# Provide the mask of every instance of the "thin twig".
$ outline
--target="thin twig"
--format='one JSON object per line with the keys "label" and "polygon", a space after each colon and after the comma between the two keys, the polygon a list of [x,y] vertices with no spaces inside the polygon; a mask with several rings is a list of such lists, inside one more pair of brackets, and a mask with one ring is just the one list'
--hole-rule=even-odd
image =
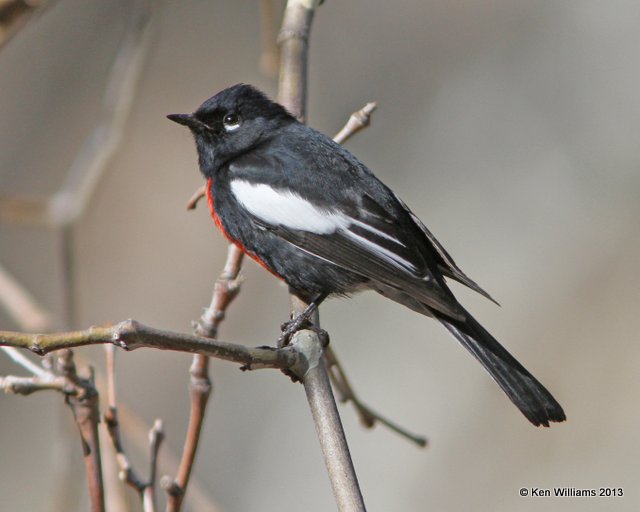
{"label": "thin twig", "polygon": [[190,371],[191,376],[190,381],[191,405],[188,426],[182,456],[176,478],[163,477],[160,484],[167,494],[167,504],[166,511],[171,512],[177,512],[181,509],[195,460],[198,447],[207,404],[212,388],[208,373],[209,363],[209,357],[197,354],[193,359]]}
{"label": "thin twig", "polygon": [[21,352],[15,348],[2,346],[0,349],[6,353],[13,362],[21,366],[35,376],[44,380],[52,378],[52,374],[48,371],[34,363]]}
{"label": "thin twig", "polygon": [[195,209],[199,201],[206,196],[206,185],[203,185],[197,189],[186,204],[186,209],[191,210]]}
{"label": "thin twig", "polygon": [[324,354],[329,373],[329,377],[339,395],[339,399],[342,403],[351,402],[359,415],[361,423],[368,428],[372,428],[378,422],[386,426],[393,431],[412,442],[422,447],[427,446],[427,439],[423,436],[414,434],[403,428],[372,410],[359,399],[355,393],[340,363],[331,347],[327,347]]}
{"label": "thin twig", "polygon": [[155,497],[155,493],[157,477],[157,467],[159,450],[164,438],[164,431],[163,422],[158,418],[149,433],[150,461],[150,473],[149,480],[143,492],[143,508],[145,512],[154,512],[157,510]]}
{"label": "thin twig", "polygon": [[369,102],[361,109],[353,113],[343,128],[334,136],[333,140],[340,144],[344,144],[349,138],[370,125],[370,117],[377,107],[377,102]]}
{"label": "thin twig", "polygon": [[[168,495],[167,506],[167,512],[178,512],[182,505],[194,463],[206,410],[212,387],[208,372],[209,366],[209,358],[203,355],[195,355],[190,370],[190,382],[191,406],[186,438],[181,461],[175,481],[168,478],[163,478],[162,483]],[[229,248],[226,262],[222,272],[216,282],[210,305],[203,313],[195,328],[195,334],[212,339],[216,338],[220,324],[225,318],[226,310],[239,293],[241,282],[240,274],[243,258],[243,253],[238,247],[232,244]]]}
{"label": "thin twig", "polygon": [[2,346],[1,348],[15,362],[35,376],[29,377],[18,377],[12,376],[0,377],[0,388],[9,393],[28,395],[37,391],[48,390],[54,390],[64,394],[66,402],[72,410],[81,437],[92,512],[104,512],[105,506],[100,447],[98,432],[99,414],[98,394],[95,386],[92,368],[89,376],[85,378],[81,377],[77,374],[72,351],[67,349],[59,351],[54,367],[50,369],[41,368],[29,360],[12,347]]}
{"label": "thin twig", "polygon": [[[136,446],[143,446],[149,437],[150,427],[142,420],[138,414],[124,403],[120,402],[118,406],[118,418],[132,444]],[[217,505],[208,494],[209,489],[194,475],[192,475],[189,482],[190,506],[191,510],[200,511],[214,512],[222,509]],[[162,457],[159,461],[158,470],[178,467],[180,463],[180,459],[173,453],[169,447],[164,445]],[[163,488],[163,477],[160,482],[160,487]],[[169,480],[174,481],[170,477]]]}
{"label": "thin twig", "polygon": [[75,393],[66,393],[66,402],[71,408],[81,436],[86,471],[92,512],[105,512],[104,491],[102,476],[101,454],[98,431],[99,416],[99,405],[98,394],[94,384],[93,372],[87,377],[82,377],[77,374],[72,351],[68,350],[63,350],[58,353],[57,366],[58,371],[71,384],[75,387]]}
{"label": "thin twig", "polygon": [[143,481],[136,473],[124,449],[120,433],[119,412],[116,397],[115,372],[115,347],[107,344],[106,349],[107,398],[108,408],[104,418],[107,430],[116,454],[116,459],[119,469],[119,478],[136,491],[143,506],[144,512],[156,512],[155,494],[157,467],[157,459],[160,446],[164,436],[163,426],[161,420],[157,420],[149,432],[150,458],[150,475],[148,481]]}
{"label": "thin twig", "polygon": [[123,445],[121,440],[116,399],[115,374],[115,347],[109,345],[105,347],[106,351],[107,400],[108,406],[104,418],[106,427],[113,446],[116,453],[116,459],[119,469],[119,478],[136,491],[141,499],[145,484],[137,475],[129,459],[124,450]]}

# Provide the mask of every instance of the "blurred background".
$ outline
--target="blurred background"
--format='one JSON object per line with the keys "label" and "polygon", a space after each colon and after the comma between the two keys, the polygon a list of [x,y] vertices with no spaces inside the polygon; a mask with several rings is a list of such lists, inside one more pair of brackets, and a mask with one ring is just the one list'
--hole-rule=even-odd
{"label": "blurred background", "polygon": [[[336,133],[354,110],[373,100],[380,102],[371,127],[348,142],[347,146],[404,199],[447,248],[461,268],[503,304],[500,308],[456,285],[461,300],[494,335],[553,392],[566,410],[568,422],[545,429],[531,427],[476,362],[436,323],[371,293],[322,305],[322,323],[356,390],[371,407],[430,440],[428,449],[420,449],[382,427],[364,430],[350,406],[340,407],[365,500],[370,510],[615,510],[639,510],[640,352],[637,329],[640,283],[636,266],[640,258],[640,12],[635,1],[517,1],[327,0],[316,14],[310,44],[309,124],[328,134]],[[203,204],[187,213],[185,202],[202,183],[190,134],[165,119],[167,113],[189,112],[220,89],[238,82],[251,83],[276,96],[276,80],[260,69],[265,30],[261,17],[265,4],[255,1],[57,0],[38,10],[0,47],[0,267],[52,316],[52,328],[81,327],[132,318],[159,328],[188,332],[208,301],[227,251]],[[226,511],[322,511],[336,508],[302,389],[275,371],[240,372],[235,364],[214,361],[211,371],[214,387],[195,471],[194,492]],[[0,508],[4,510],[87,510],[80,442],[61,396],[43,391],[28,398],[0,395]],[[171,455],[180,454],[188,416],[188,355],[143,349],[118,355],[119,399],[146,425],[164,419],[168,437],[161,458],[161,474],[176,474]],[[244,290],[230,309],[220,338],[252,345],[272,344],[288,311],[287,289],[250,260],[244,265]],[[626,495],[615,498],[521,498],[519,488],[598,487],[622,487]],[[124,439],[141,473],[147,468],[145,442],[130,424]],[[78,358],[104,372],[102,348],[76,350]],[[25,373],[0,352],[0,375]],[[21,328],[6,309],[0,315],[1,329]],[[275,1],[274,32],[284,4]],[[105,472],[116,474],[105,447]],[[186,510],[200,510],[188,493]],[[136,505],[133,493],[126,488],[124,500]]]}

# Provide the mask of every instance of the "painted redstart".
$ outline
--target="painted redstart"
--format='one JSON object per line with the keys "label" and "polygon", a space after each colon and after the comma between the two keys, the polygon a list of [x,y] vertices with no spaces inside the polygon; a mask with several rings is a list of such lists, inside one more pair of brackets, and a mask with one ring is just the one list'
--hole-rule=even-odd
{"label": "painted redstart", "polygon": [[189,127],[195,138],[201,171],[207,180],[208,201],[213,219],[227,238],[271,272],[285,281],[293,293],[310,303],[307,314],[328,296],[349,294],[360,290],[371,289],[424,315],[434,317],[480,362],[511,400],[533,425],[549,426],[549,421],[565,421],[563,409],[549,392],[459,304],[445,282],[445,278],[456,280],[492,300],[490,296],[462,272],[435,237],[403,202],[352,154],[326,136],[297,121],[285,108],[251,86],[240,84],[224,90],[206,101],[193,114],[171,114],[168,119]]}

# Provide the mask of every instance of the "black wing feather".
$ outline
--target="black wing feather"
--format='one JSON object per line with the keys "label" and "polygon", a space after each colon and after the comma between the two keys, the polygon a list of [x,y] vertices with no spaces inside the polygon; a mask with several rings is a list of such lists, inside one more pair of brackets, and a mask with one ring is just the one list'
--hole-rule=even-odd
{"label": "black wing feather", "polygon": [[460,306],[446,287],[442,286],[433,275],[415,274],[400,268],[387,261],[365,247],[355,242],[343,233],[339,232],[329,235],[322,235],[290,229],[283,226],[269,226],[268,229],[290,243],[310,254],[374,281],[382,283],[392,287],[402,289],[433,309],[453,319],[463,320],[464,316],[460,311]]}

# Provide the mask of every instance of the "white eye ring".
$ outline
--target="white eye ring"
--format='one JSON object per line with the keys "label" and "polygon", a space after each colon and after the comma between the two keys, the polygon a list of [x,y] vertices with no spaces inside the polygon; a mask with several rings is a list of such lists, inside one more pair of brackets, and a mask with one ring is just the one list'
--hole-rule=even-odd
{"label": "white eye ring", "polygon": [[224,116],[223,121],[223,126],[226,132],[232,132],[238,129],[241,125],[241,121],[238,115],[231,113],[229,113]]}

